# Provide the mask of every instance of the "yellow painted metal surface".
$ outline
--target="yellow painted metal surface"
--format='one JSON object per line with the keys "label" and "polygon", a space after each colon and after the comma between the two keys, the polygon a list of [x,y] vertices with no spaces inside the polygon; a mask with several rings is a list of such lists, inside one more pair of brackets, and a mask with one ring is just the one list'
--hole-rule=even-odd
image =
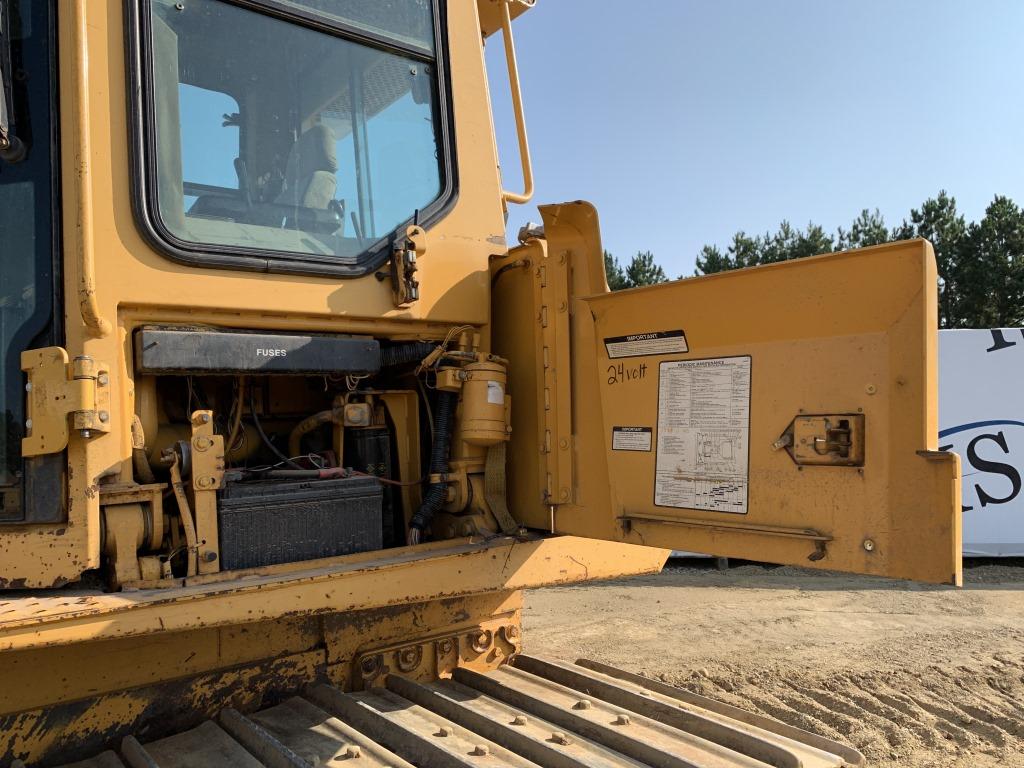
{"label": "yellow painted metal surface", "polygon": [[[935,452],[935,274],[929,246],[915,243],[609,296],[595,211],[583,203],[544,208],[547,235],[509,253],[505,240],[504,204],[529,198],[529,172],[523,195],[502,192],[481,41],[533,5],[529,0],[450,0],[446,15],[459,196],[439,221],[411,232],[399,290],[373,274],[354,280],[185,267],[158,254],[140,233],[132,210],[125,11],[123,0],[58,0],[65,348],[46,351],[55,370],[78,358],[105,361],[95,384],[75,384],[76,408],[64,409],[33,400],[39,431],[27,442],[27,455],[67,451],[67,520],[59,524],[9,526],[0,530],[0,589],[31,590],[4,594],[0,606],[0,762],[82,754],[142,727],[154,739],[183,713],[192,724],[229,706],[252,711],[269,698],[321,679],[348,690],[387,682],[391,668],[427,682],[458,667],[487,671],[504,664],[519,649],[519,589],[658,571],[670,548],[948,582],[960,580],[957,457]],[[482,500],[508,489],[508,513],[500,528],[558,532],[465,538],[325,560],[222,573],[218,567],[216,493],[223,479],[225,452],[210,411],[197,411],[193,434],[177,425],[195,452],[188,492],[174,463],[170,487],[137,477],[132,454],[161,430],[155,377],[136,377],[131,337],[139,326],[157,324],[360,335],[389,340],[445,339],[459,325],[481,351],[507,357],[508,399],[478,401],[506,384],[503,364],[462,407],[473,449],[452,459],[453,475],[461,475],[447,512],[437,518],[434,537],[489,528]],[[647,427],[658,443],[658,367],[662,357],[609,360],[603,339],[678,328],[685,330],[691,349],[680,359],[750,357],[753,373],[749,442],[750,480],[746,514],[730,516],[654,504],[656,451],[612,451],[614,427]],[[864,457],[843,466],[798,466],[779,441],[798,415],[856,415]],[[417,426],[395,437],[406,509],[419,497],[419,402],[411,392],[377,393],[398,417]],[[163,534],[165,491],[186,514],[181,544],[188,550],[188,575],[176,578],[145,541]],[[107,564],[133,590],[109,595],[84,588],[54,591]],[[513,427],[502,471],[503,428],[510,411]],[[516,95],[523,160],[529,166],[522,110]],[[101,499],[110,502],[105,563]],[[154,553],[131,562],[140,547]],[[470,483],[466,466],[481,469]],[[481,478],[490,445],[492,464]]]}
{"label": "yellow painted metal surface", "polygon": [[197,623],[178,630],[169,628],[146,636],[80,641],[65,646],[0,653],[0,671],[6,683],[0,693],[0,767],[19,757],[31,765],[77,760],[119,745],[123,736],[136,732],[146,741],[183,730],[229,706],[249,713],[319,680],[346,690],[362,690],[371,658],[379,669],[401,672],[416,680],[448,675],[456,665],[485,672],[504,662],[520,648],[521,594],[514,591],[493,591],[480,595],[403,604],[400,608],[290,615],[267,620],[214,626]]}
{"label": "yellow painted metal surface", "polygon": [[[736,557],[954,584],[961,582],[958,456],[937,452],[936,275],[932,247],[923,240],[607,294],[595,212],[586,203],[545,208],[546,242],[529,242],[507,258],[531,263],[500,276],[496,291],[496,350],[511,360],[517,406],[513,414],[513,432],[535,436],[512,447],[513,503],[533,525],[543,525],[546,517],[557,532]],[[714,366],[749,360],[749,391],[729,407],[749,409],[749,431],[740,430],[737,450],[747,451],[747,488],[734,491],[737,514],[674,501],[665,487],[724,488],[712,467],[682,481],[683,469],[664,463],[658,476],[658,451],[667,447],[660,432],[682,407],[724,407],[717,393],[691,394],[688,406],[673,401],[664,365],[695,359]],[[864,421],[864,466],[799,466],[777,442],[800,414],[849,414]],[[685,332],[689,351],[611,358],[604,340],[679,329]],[[649,450],[615,450],[612,441],[616,426],[651,430]],[[572,483],[567,500],[560,457],[572,455]],[[562,281],[570,294],[568,311],[551,288],[552,281]],[[571,436],[558,422],[569,406],[572,414]],[[555,352],[562,344],[572,352],[568,363]],[[533,334],[511,331],[531,325]]]}
{"label": "yellow painted metal surface", "polygon": [[66,346],[72,357],[82,354],[110,362],[111,433],[86,440],[70,435],[69,514],[68,524],[4,530],[0,539],[0,586],[49,587],[77,580],[83,571],[100,566],[98,495],[92,490],[101,474],[112,474],[122,481],[131,480],[131,420],[137,410],[131,358],[131,331],[146,322],[205,324],[241,328],[442,338],[454,323],[485,327],[489,319],[489,256],[505,250],[503,210],[476,2],[452,2],[448,9],[449,58],[454,88],[455,137],[461,194],[452,208],[430,231],[430,251],[420,262],[421,297],[412,307],[395,308],[390,284],[371,275],[358,279],[316,278],[194,268],[175,263],[155,252],[138,231],[131,209],[124,5],[120,0],[61,0],[58,4],[62,125],[65,295],[82,299],[68,301]]}
{"label": "yellow painted metal surface", "polygon": [[535,6],[535,0],[477,0],[477,4],[481,31],[484,37],[488,37],[502,29],[502,5],[507,4],[511,18],[515,19]]}
{"label": "yellow painted metal surface", "polygon": [[390,669],[427,682],[457,666],[492,670],[520,648],[520,589],[653,572],[661,568],[668,553],[663,550],[567,537],[448,542],[265,569],[238,577],[199,576],[191,586],[114,594],[78,593],[0,600],[0,676],[6,681],[0,694],[0,766],[12,758],[48,760],[57,755],[80,755],[117,743],[122,735],[144,727],[152,736],[231,706],[248,711],[260,707],[265,696],[295,691],[314,680],[327,679],[349,691],[371,684]]}
{"label": "yellow painted metal surface", "polygon": [[520,539],[503,537],[484,542],[460,540],[273,568],[180,588],[117,593],[75,593],[17,597],[0,601],[0,657],[7,651],[47,646],[62,646],[79,642],[259,621],[305,614],[372,609],[497,590],[512,590],[659,571],[669,553],[663,550],[566,537]]}

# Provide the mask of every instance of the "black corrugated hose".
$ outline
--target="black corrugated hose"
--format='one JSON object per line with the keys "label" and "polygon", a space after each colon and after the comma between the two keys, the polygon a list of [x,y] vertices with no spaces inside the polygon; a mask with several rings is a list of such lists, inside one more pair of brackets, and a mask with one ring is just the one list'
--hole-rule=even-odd
{"label": "black corrugated hose", "polygon": [[430,342],[407,342],[381,347],[381,368],[387,368],[421,362],[437,348],[438,344]]}
{"label": "black corrugated hose", "polygon": [[[449,468],[449,454],[454,430],[456,410],[458,402],[458,393],[440,391],[438,395],[435,432],[432,445],[429,470],[431,475],[447,475]],[[436,482],[429,484],[425,492],[422,503],[410,522],[410,527],[422,531],[430,525],[434,516],[445,503],[447,495],[447,482]]]}

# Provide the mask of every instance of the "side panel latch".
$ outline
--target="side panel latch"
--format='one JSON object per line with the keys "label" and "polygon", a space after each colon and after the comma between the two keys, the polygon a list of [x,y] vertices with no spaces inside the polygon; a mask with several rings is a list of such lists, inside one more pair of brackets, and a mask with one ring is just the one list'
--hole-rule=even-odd
{"label": "side panel latch", "polygon": [[22,455],[28,457],[59,453],[67,447],[71,428],[77,431],[88,440],[95,432],[105,433],[110,431],[110,387],[109,366],[88,356],[78,356],[69,362],[69,353],[60,346],[24,351],[21,356],[21,367],[27,376],[25,436],[22,441]]}
{"label": "side panel latch", "polygon": [[394,305],[399,308],[408,308],[420,299],[420,284],[416,275],[418,271],[417,259],[426,251],[426,232],[420,227],[415,225],[408,228],[405,236],[395,248],[392,256],[390,277],[392,284]]}
{"label": "side panel latch", "polygon": [[865,426],[865,414],[834,414],[830,415],[801,415],[794,419],[773,446],[777,449],[785,448],[797,465],[834,466],[864,466]]}

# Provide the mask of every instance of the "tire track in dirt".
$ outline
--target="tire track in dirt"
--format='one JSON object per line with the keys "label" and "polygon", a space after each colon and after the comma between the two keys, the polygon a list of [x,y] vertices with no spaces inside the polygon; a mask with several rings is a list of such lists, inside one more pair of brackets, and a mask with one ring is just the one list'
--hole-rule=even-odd
{"label": "tire track in dirt", "polygon": [[531,652],[565,659],[593,658],[760,713],[861,749],[872,768],[1024,768],[1024,560],[968,567],[963,591],[886,580],[744,565],[722,572],[705,567],[671,567],[661,574],[632,580],[530,593],[524,614]]}
{"label": "tire track in dirt", "polygon": [[922,670],[897,669],[883,672],[849,673],[826,677],[811,672],[777,668],[757,674],[698,673],[676,681],[677,685],[851,744],[863,752],[873,766],[908,766],[907,758],[925,752],[943,760],[916,765],[973,765],[971,755],[991,757],[994,765],[1024,765],[1024,682],[1016,672],[1021,666],[1012,658],[981,657],[976,666],[956,666],[955,673],[937,666]]}

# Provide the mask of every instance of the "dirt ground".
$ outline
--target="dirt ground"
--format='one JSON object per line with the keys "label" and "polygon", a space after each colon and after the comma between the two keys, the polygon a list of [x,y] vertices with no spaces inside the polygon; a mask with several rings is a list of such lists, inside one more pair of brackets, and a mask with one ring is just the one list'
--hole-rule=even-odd
{"label": "dirt ground", "polygon": [[673,560],[661,575],[528,593],[524,613],[526,652],[568,660],[584,657],[599,660],[786,721],[855,746],[867,756],[869,765],[885,768],[986,768],[993,766],[1024,768],[1024,561],[978,562],[966,568],[964,590],[936,588],[891,581],[745,564],[720,573],[709,561]]}

